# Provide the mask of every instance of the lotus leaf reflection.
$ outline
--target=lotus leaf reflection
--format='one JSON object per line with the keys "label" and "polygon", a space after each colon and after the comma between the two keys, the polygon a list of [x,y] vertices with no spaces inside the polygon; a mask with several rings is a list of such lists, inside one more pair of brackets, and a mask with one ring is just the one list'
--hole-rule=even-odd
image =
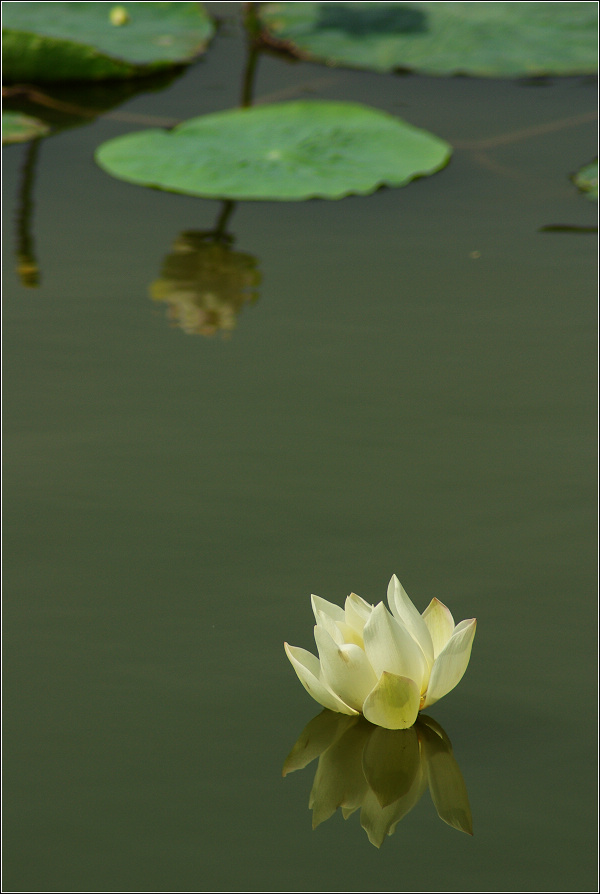
{"label": "lotus leaf reflection", "polygon": [[423,613],[419,613],[394,574],[388,587],[389,612],[383,603],[373,606],[354,593],[347,597],[344,609],[317,596],[311,596],[316,623],[314,630],[319,658],[301,648],[284,644],[286,652],[301,682],[311,696],[325,708],[347,715],[363,714],[370,723],[392,730],[409,728],[415,723],[419,711],[432,705],[455,687],[466,672],[476,627],[476,618],[465,620],[456,625],[449,609],[437,599],[433,599]]}
{"label": "lotus leaf reflection", "polygon": [[358,715],[346,716],[325,710],[308,723],[285,762],[283,775],[305,767],[318,756],[319,760],[309,801],[313,816],[313,829],[329,818],[341,807],[344,820],[360,808],[360,821],[372,844],[379,848],[387,836],[393,834],[399,821],[413,809],[428,787],[439,817],[454,828],[473,835],[472,818],[465,782],[452,752],[450,740],[441,726],[428,716],[422,714],[411,728],[403,730],[389,730],[374,726]]}

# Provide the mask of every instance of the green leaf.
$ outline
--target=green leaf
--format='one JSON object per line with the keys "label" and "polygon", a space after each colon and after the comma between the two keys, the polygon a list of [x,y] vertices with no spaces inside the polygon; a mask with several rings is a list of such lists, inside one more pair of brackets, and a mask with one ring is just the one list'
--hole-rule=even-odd
{"label": "green leaf", "polygon": [[462,74],[491,77],[524,77],[528,76],[590,74],[597,70],[597,2],[565,2],[413,2],[393,3],[345,2],[329,3],[305,2],[260,4],[259,13],[266,41],[283,47],[301,57],[336,65],[387,71],[407,69],[430,75]]}
{"label": "green leaf", "polygon": [[204,50],[213,32],[213,24],[198,2],[133,2],[117,6],[110,3],[90,2],[4,2],[3,7],[3,72],[5,80],[31,82],[73,80],[93,80],[140,76],[167,67],[187,63]]}
{"label": "green leaf", "polygon": [[588,199],[598,201],[598,159],[582,167],[572,178],[575,185],[585,194]]}
{"label": "green leaf", "polygon": [[416,177],[435,173],[448,162],[451,152],[448,144],[434,136],[386,113],[363,105],[320,101],[304,101],[225,111],[189,120],[170,131],[153,129],[126,135],[104,143],[96,152],[97,163],[110,174],[132,183],[210,198],[274,200],[301,200],[315,197],[335,199],[351,194],[370,194],[381,185],[403,186]]}
{"label": "green leaf", "polygon": [[2,144],[24,142],[44,136],[49,133],[50,129],[46,124],[38,119],[32,117],[21,113],[2,110]]}

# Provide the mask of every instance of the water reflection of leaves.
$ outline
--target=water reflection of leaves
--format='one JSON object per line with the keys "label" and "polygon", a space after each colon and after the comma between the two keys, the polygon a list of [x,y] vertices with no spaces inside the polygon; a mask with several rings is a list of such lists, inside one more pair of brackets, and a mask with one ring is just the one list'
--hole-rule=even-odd
{"label": "water reflection of leaves", "polygon": [[153,126],[172,126],[178,122],[174,119],[159,119],[148,116],[137,116],[128,111],[119,112],[116,108],[138,95],[162,92],[181,76],[181,70],[177,69],[150,75],[142,79],[104,82],[64,83],[46,84],[43,89],[39,85],[21,84],[2,87],[3,109],[35,116],[43,121],[52,133],[66,129],[91,123],[100,115],[112,120],[122,120]]}
{"label": "water reflection of leaves", "polygon": [[257,259],[250,254],[234,251],[226,239],[215,239],[212,233],[189,231],[180,234],[173,244],[173,251],[164,260],[160,278],[151,285],[150,292],[153,300],[166,302],[169,307],[168,316],[187,333],[211,336],[219,331],[226,335],[235,328],[238,316],[245,304],[254,302],[259,298],[257,289],[261,278],[257,266]]}
{"label": "water reflection of leaves", "polygon": [[361,717],[342,715],[325,709],[306,726],[284,763],[283,775],[303,768],[318,757],[318,764],[309,801],[313,814],[313,829],[329,818],[341,807],[344,820],[360,808],[360,821],[373,845],[380,847],[386,836],[393,833],[399,821],[413,809],[428,787],[439,817],[456,829],[472,835],[472,819],[465,782],[453,755],[450,740],[441,726],[428,716],[421,714],[412,728],[399,730],[389,730],[374,726]]}
{"label": "water reflection of leaves", "polygon": [[[33,216],[36,168],[42,139],[62,130],[91,123],[99,114],[117,120],[134,120],[131,113],[112,110],[136,94],[161,91],[171,84],[180,72],[171,71],[143,79],[97,84],[56,84],[43,90],[31,85],[16,85],[2,88],[3,104],[3,142],[15,141],[5,138],[4,126],[9,117],[34,116],[38,126],[27,133],[21,133],[21,141],[27,141],[20,183],[17,216],[17,272],[24,287],[36,287],[40,284],[41,274],[35,254]],[[141,123],[171,125],[176,121],[154,120],[144,117]]]}

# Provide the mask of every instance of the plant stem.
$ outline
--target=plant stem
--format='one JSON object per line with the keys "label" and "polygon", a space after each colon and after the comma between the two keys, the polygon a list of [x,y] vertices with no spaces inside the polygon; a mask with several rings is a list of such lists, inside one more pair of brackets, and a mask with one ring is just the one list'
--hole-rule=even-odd
{"label": "plant stem", "polygon": [[24,286],[29,287],[37,287],[40,282],[39,268],[35,256],[34,245],[32,233],[33,203],[32,195],[35,176],[35,170],[41,139],[39,138],[31,141],[26,151],[25,160],[22,170],[22,178],[20,187],[16,222],[17,226],[17,271]]}
{"label": "plant stem", "polygon": [[254,3],[249,2],[244,4],[243,20],[246,33],[247,43],[247,51],[246,64],[243,81],[240,105],[244,108],[250,107],[252,103],[255,76],[259,52],[259,47],[258,36],[260,28]]}

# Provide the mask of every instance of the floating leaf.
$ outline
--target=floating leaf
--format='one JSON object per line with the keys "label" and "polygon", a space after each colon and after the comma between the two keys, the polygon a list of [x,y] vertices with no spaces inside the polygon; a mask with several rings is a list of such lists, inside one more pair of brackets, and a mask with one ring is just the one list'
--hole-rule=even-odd
{"label": "floating leaf", "polygon": [[21,113],[2,110],[2,144],[11,143],[24,142],[44,136],[49,133],[50,129],[46,124],[38,119],[32,117]]}
{"label": "floating leaf", "polygon": [[417,177],[435,173],[447,163],[451,150],[448,144],[434,136],[384,112],[360,104],[319,101],[303,101],[231,110],[192,119],[169,131],[153,129],[126,135],[104,143],[96,152],[96,160],[103,169],[114,176],[132,183],[210,198],[281,200],[301,200],[314,197],[337,199],[349,194],[370,194],[381,185],[402,186]]}
{"label": "floating leaf", "polygon": [[258,14],[264,28],[263,38],[300,56],[329,64],[388,71],[406,68],[430,75],[464,74],[491,77],[590,74],[597,70],[597,2],[565,2],[343,2],[329,3],[307,2],[262,3]]}
{"label": "floating leaf", "polygon": [[588,164],[581,168],[572,178],[575,184],[586,196],[589,200],[598,200],[598,159]]}
{"label": "floating leaf", "polygon": [[188,63],[204,49],[213,32],[212,21],[198,2],[137,2],[114,6],[109,3],[89,2],[7,2],[3,4],[3,71],[5,79],[12,81],[29,81],[93,80],[141,76],[166,67]]}

